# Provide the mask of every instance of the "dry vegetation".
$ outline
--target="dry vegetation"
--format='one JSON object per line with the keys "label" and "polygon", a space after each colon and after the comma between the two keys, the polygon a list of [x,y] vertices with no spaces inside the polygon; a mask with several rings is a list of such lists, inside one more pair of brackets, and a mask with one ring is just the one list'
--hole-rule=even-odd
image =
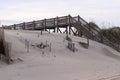
{"label": "dry vegetation", "polygon": [[0,60],[7,62],[9,65],[11,63],[10,52],[10,43],[6,42],[5,40],[4,29],[2,28],[0,28]]}

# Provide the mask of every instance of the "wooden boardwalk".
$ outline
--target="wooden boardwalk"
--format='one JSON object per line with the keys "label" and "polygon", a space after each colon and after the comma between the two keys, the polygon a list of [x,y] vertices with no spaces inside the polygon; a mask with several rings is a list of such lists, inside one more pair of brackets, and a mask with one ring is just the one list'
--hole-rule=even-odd
{"label": "wooden boardwalk", "polygon": [[[92,39],[93,39],[93,38],[96,34],[97,36],[100,30],[100,28],[96,27],[94,28],[90,27],[86,21],[79,16],[73,17],[69,15],[67,16],[65,16],[53,18],[41,20],[29,22],[23,22],[25,23],[16,24],[3,27],[7,29],[12,29],[19,30],[17,29],[28,30],[43,30],[47,31],[48,29],[52,29],[55,31],[53,32],[58,32],[62,33],[63,32],[59,29],[61,28],[65,28],[65,30],[66,28],[65,33],[69,34],[74,33],[72,34],[84,35],[89,38]],[[72,28],[73,27],[78,31],[74,32],[74,30]]]}
{"label": "wooden boardwalk", "polygon": [[[61,33],[63,32],[59,29],[61,28],[65,28],[65,29],[64,33],[69,34],[73,33],[75,35],[88,37],[86,38],[90,39],[95,40],[95,41],[103,43],[116,49],[119,50],[117,46],[116,48],[116,45],[110,42],[107,38],[102,35],[100,31],[101,29],[99,27],[95,26],[90,26],[84,19],[79,16],[71,17],[73,16],[69,15],[67,16],[57,17],[48,19],[38,20],[39,21],[26,22],[18,24],[11,25],[7,26],[4,26],[5,29],[12,29],[16,30],[20,29],[25,30],[42,30],[40,31],[44,30],[47,31],[53,29],[53,31],[59,33],[57,32]],[[74,27],[76,30],[75,32],[73,29]]]}

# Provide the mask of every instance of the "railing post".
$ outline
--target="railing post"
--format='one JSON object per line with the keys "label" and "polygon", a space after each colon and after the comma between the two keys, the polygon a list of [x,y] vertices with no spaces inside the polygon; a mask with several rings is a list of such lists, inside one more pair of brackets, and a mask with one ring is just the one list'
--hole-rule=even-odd
{"label": "railing post", "polygon": [[55,18],[53,20],[54,22],[53,23],[55,28]]}
{"label": "railing post", "polygon": [[[78,21],[80,24],[81,27],[82,25],[81,24],[80,17],[78,14]],[[82,31],[80,29],[80,32],[78,34],[81,38],[82,36]]]}
{"label": "railing post", "polygon": [[[69,30],[69,34],[71,34],[71,24],[70,15],[68,15],[68,20]],[[68,30],[67,33],[68,35]]]}
{"label": "railing post", "polygon": [[72,16],[68,15],[68,22],[69,26],[71,24],[70,17]]}
{"label": "railing post", "polygon": [[[55,24],[56,26],[55,21],[55,17],[53,21],[54,21],[53,23],[54,23],[54,27],[57,27],[55,26]],[[53,33],[54,31],[55,33],[55,28],[54,29]]]}
{"label": "railing post", "polygon": [[44,30],[44,20],[42,20],[41,27],[41,31]]}
{"label": "railing post", "polygon": [[35,30],[35,25],[36,27],[35,22],[34,20],[32,24],[33,24],[33,30]]}
{"label": "railing post", "polygon": [[16,24],[14,24],[14,30],[16,30]]}
{"label": "railing post", "polygon": [[25,21],[23,24],[23,30],[25,30]]}
{"label": "railing post", "polygon": [[58,26],[59,20],[58,16],[56,17],[57,21],[57,34],[58,32]]}
{"label": "railing post", "polygon": [[80,24],[81,26],[80,16],[78,14],[78,21]]}
{"label": "railing post", "polygon": [[67,15],[66,17],[66,23],[68,26],[68,19],[69,19]]}
{"label": "railing post", "polygon": [[44,19],[44,29],[46,32],[46,19]]}

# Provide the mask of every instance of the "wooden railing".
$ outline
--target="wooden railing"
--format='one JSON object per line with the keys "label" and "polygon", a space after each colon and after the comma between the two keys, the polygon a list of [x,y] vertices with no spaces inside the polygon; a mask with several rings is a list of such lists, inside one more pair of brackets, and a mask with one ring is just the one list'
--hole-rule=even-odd
{"label": "wooden railing", "polygon": [[88,28],[87,28],[77,21],[77,20],[70,16],[70,19],[71,25],[75,27],[78,31],[82,31],[85,36],[90,39],[93,39],[93,37],[91,33]]}
{"label": "wooden railing", "polygon": [[22,30],[27,29],[25,30],[29,29],[28,30],[32,29],[30,30],[35,29],[48,28],[56,27],[57,26],[61,26],[61,27],[69,24],[67,23],[69,22],[68,19],[69,19],[68,16],[62,16],[64,17],[59,17],[47,19],[39,20],[38,21],[26,22],[18,24],[11,25],[7,26],[4,27],[7,29],[24,29]]}

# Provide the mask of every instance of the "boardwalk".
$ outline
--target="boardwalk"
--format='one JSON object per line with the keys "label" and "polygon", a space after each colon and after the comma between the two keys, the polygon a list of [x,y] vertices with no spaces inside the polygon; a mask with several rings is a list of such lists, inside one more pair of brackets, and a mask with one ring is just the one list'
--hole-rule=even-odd
{"label": "boardwalk", "polygon": [[[29,22],[19,23],[21,24],[16,24],[4,27],[6,28],[13,29],[18,30],[16,29],[29,30],[41,30],[54,29],[54,32],[58,32],[62,33],[61,32],[60,28],[66,28],[65,32],[71,34],[72,32],[75,34],[84,35],[85,33],[85,36],[91,39],[93,39],[93,36],[98,35],[98,34],[100,30],[100,28],[96,27],[94,28],[90,27],[86,21],[79,16],[73,17],[69,15],[67,16],[65,16],[53,18],[41,20]],[[71,28],[73,27],[77,29],[77,32],[74,32],[75,31]]]}
{"label": "boardwalk", "polygon": [[[94,40],[98,42],[100,42],[112,47],[117,50],[119,50],[118,47],[117,45],[116,47],[116,44],[110,42],[106,37],[102,35],[100,31],[101,29],[99,27],[95,26],[90,26],[84,19],[79,16],[71,17],[73,16],[69,15],[67,16],[57,17],[48,19],[38,20],[39,21],[26,22],[18,24],[16,24],[8,26],[4,26],[5,29],[12,29],[16,30],[20,29],[25,30],[42,30],[40,31],[44,30],[46,31],[52,29],[55,31],[53,32],[61,33],[63,32],[59,29],[61,28],[65,28],[65,29],[64,33],[69,34],[73,33],[75,35],[81,36],[85,36],[86,38]],[[78,31],[74,31],[73,29],[74,28]]]}

